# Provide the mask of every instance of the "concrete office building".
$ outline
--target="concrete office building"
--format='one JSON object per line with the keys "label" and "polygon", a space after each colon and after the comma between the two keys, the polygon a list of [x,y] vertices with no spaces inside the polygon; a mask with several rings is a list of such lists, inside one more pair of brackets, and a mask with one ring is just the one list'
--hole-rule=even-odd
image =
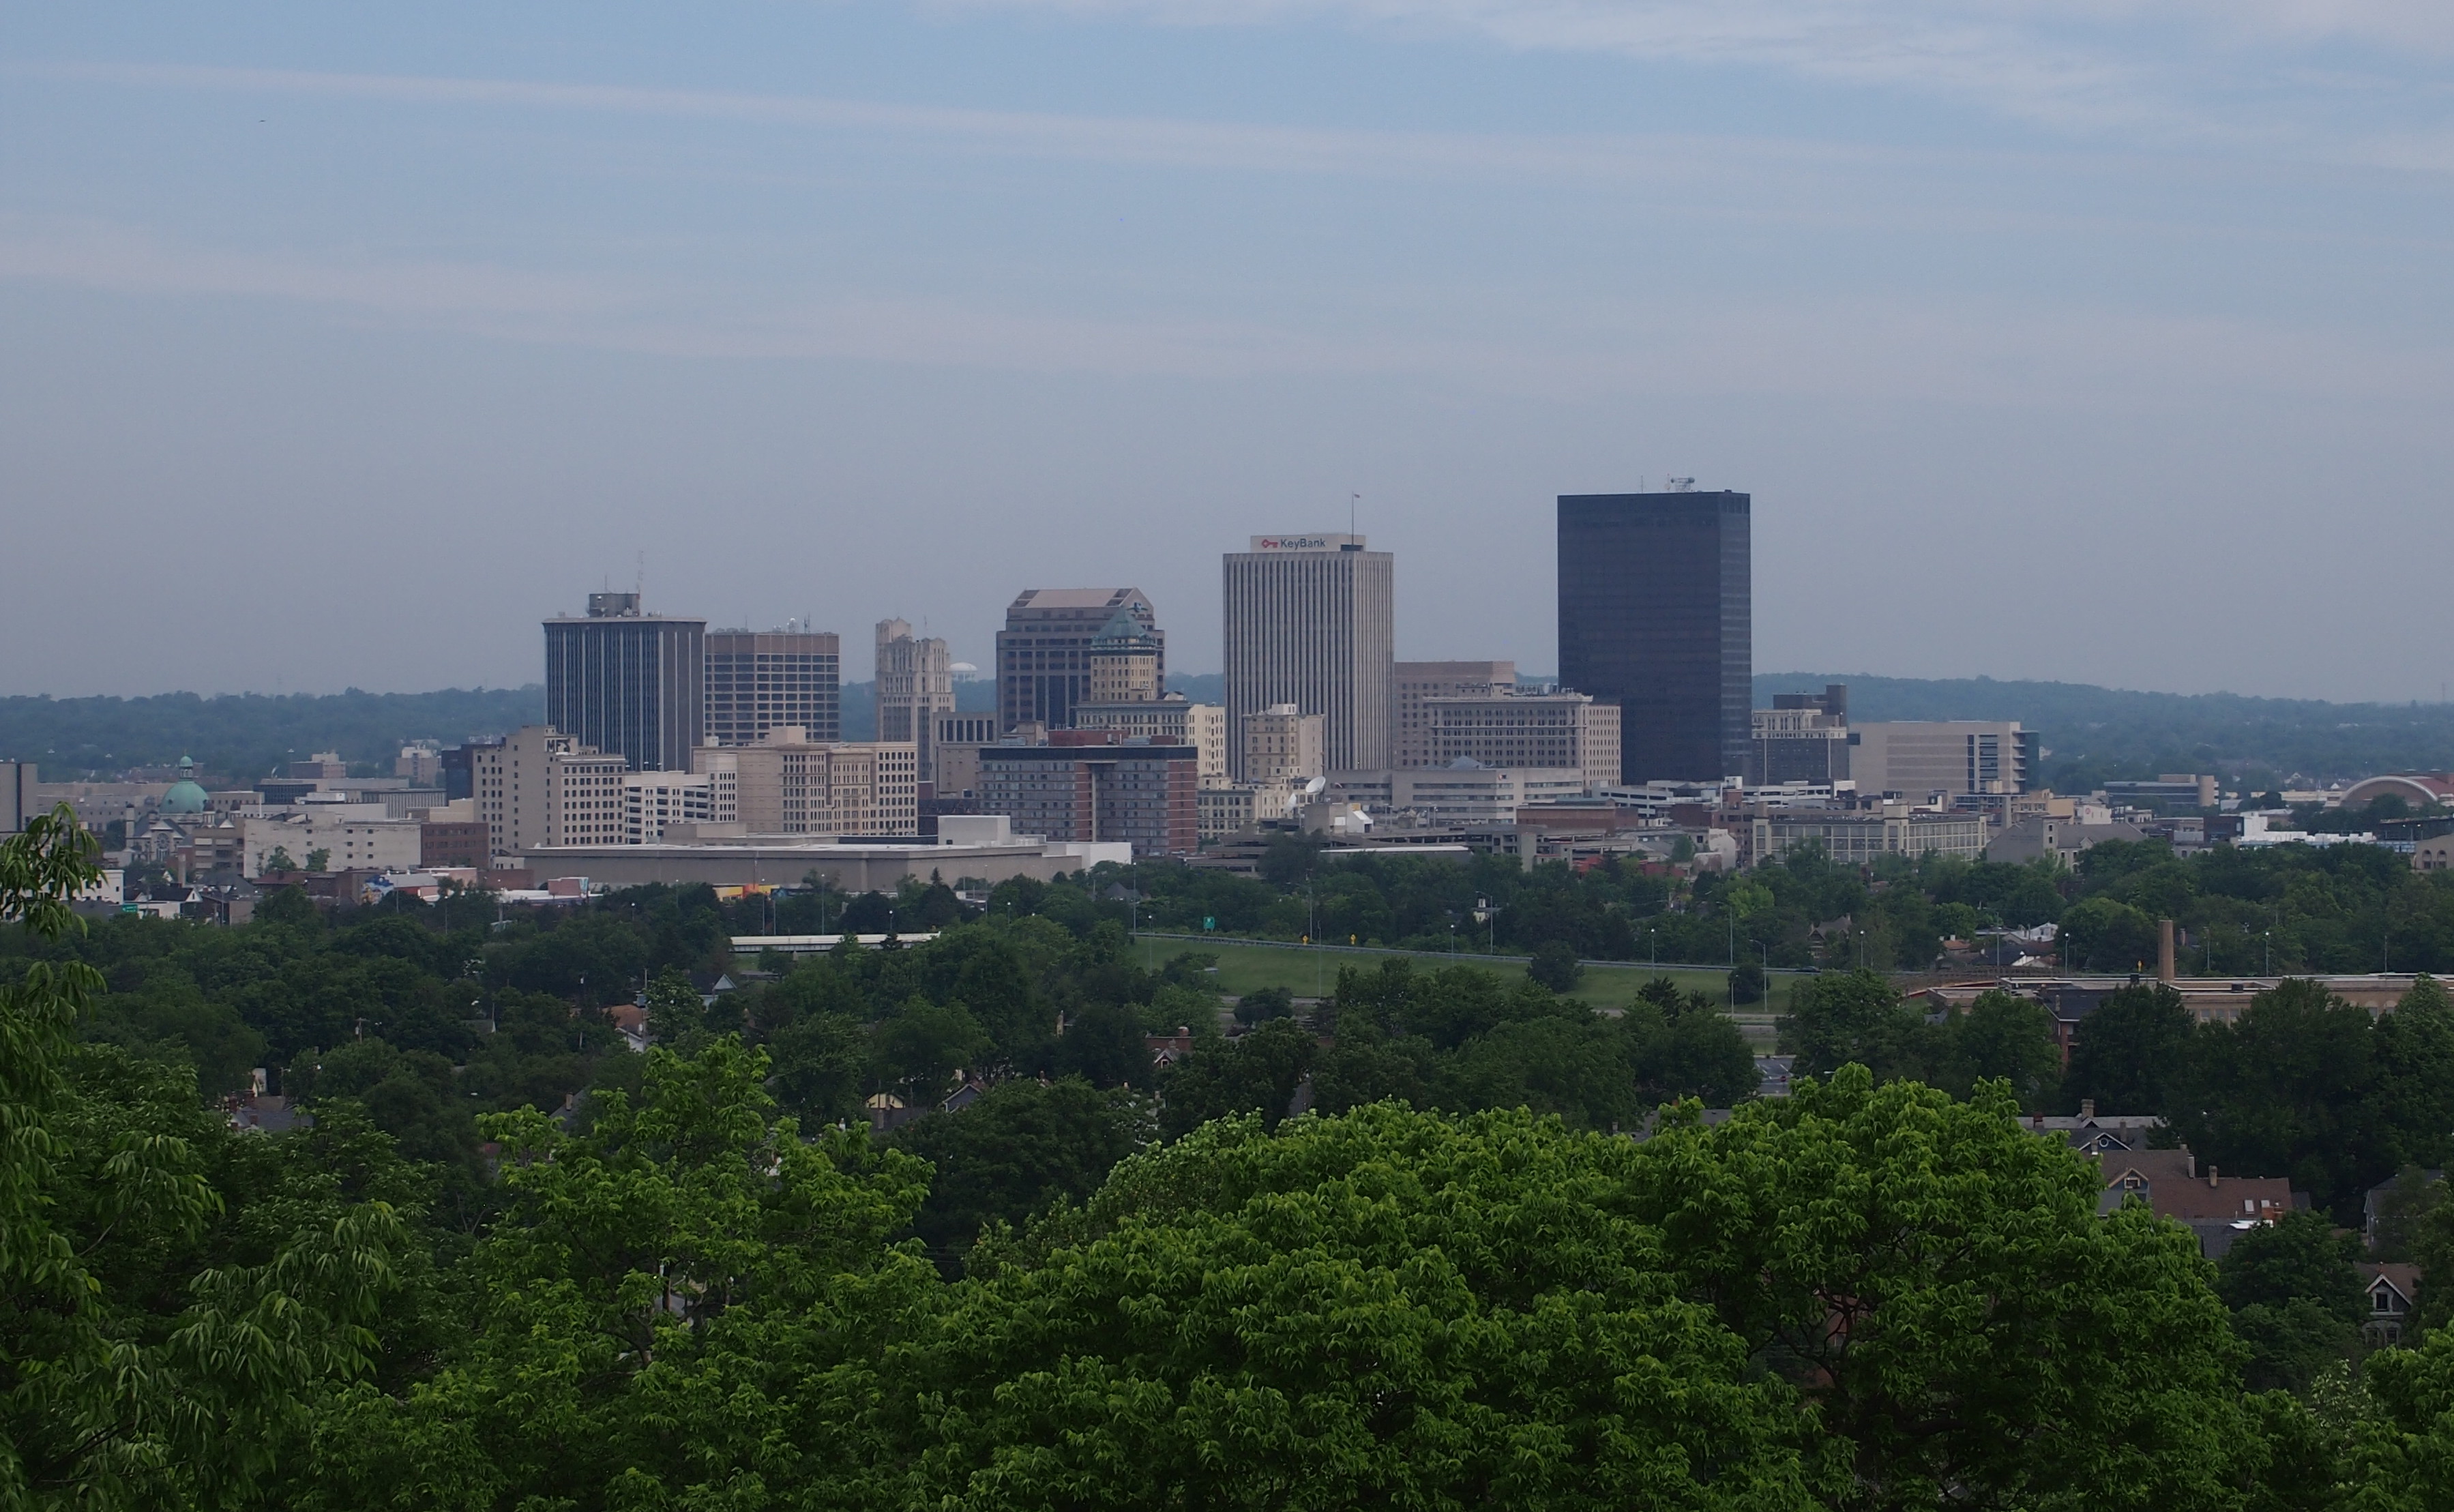
{"label": "concrete office building", "polygon": [[882,742],[915,744],[922,773],[931,771],[935,723],[940,716],[953,714],[955,708],[951,654],[947,641],[935,637],[914,637],[908,622],[892,618],[876,624],[875,672],[875,738]]}
{"label": "concrete office building", "polygon": [[1393,766],[1417,767],[1432,764],[1422,704],[1426,698],[1499,696],[1516,692],[1518,678],[1516,662],[1507,660],[1485,661],[1398,661],[1394,663],[1395,716],[1393,728]]}
{"label": "concrete office building", "polygon": [[956,797],[974,792],[977,786],[979,748],[998,741],[997,717],[994,713],[941,714],[933,722],[930,766],[926,769],[932,781],[934,797],[943,798]]}
{"label": "concrete office building", "polygon": [[1937,796],[2014,795],[2026,792],[2038,736],[2016,721],[1938,721],[1862,724],[1851,729],[1850,776],[1861,795],[1896,795],[1914,804]]}
{"label": "concrete office building", "polygon": [[1751,787],[1795,783],[1827,784],[1850,778],[1851,769],[1846,685],[1830,683],[1822,694],[1776,694],[1772,709],[1751,712],[1751,752],[1744,781]]}
{"label": "concrete office building", "polygon": [[1424,698],[1418,706],[1431,767],[1446,767],[1461,758],[1491,767],[1553,769],[1571,768],[1582,773],[1589,790],[1615,785],[1620,769],[1619,710],[1584,694],[1562,692]]}
{"label": "concrete office building", "polygon": [[[1222,561],[1225,704],[1236,761],[1241,762],[1245,720],[1274,705],[1292,704],[1302,714],[1323,716],[1323,763],[1329,772],[1385,769],[1391,764],[1394,708],[1394,557],[1370,551],[1360,534],[1254,535],[1247,552],[1226,554]],[[1252,779],[1239,766],[1235,775],[1240,782]]]}
{"label": "concrete office building", "polygon": [[709,631],[705,640],[705,738],[726,745],[753,744],[777,726],[797,726],[820,740],[840,739],[840,643],[837,635],[789,627],[764,632],[742,629]]}
{"label": "concrete office building", "polygon": [[506,857],[533,846],[620,843],[622,819],[620,779],[630,766],[620,755],[599,752],[551,726],[526,726],[495,745],[471,747],[473,817],[487,824],[492,854]]}
{"label": "concrete office building", "polygon": [[591,593],[586,617],[559,617],[544,621],[546,655],[546,724],[595,751],[622,756],[633,770],[689,770],[690,754],[705,736],[706,621],[644,614],[637,593]]}
{"label": "concrete office building", "polygon": [[317,852],[323,853],[321,871],[412,871],[422,863],[423,821],[388,816],[380,803],[315,803],[270,814],[251,814],[240,820],[237,837],[241,876],[251,878],[263,875],[267,857],[283,851],[297,869],[311,868]]}
{"label": "concrete office building", "polygon": [[1560,683],[1621,708],[1621,785],[1634,786],[1656,780],[1706,781],[1743,775],[1750,752],[1751,675],[1750,494],[1692,490],[1666,493],[1559,496],[1558,500],[1558,613]]}
{"label": "concrete office building", "polygon": [[1008,816],[1016,832],[1043,836],[1055,842],[1130,842],[1136,857],[1190,855],[1199,844],[1198,754],[1192,747],[1116,744],[1108,745],[994,745],[979,751],[981,814]]}
{"label": "concrete office building", "polygon": [[661,843],[670,826],[702,825],[719,822],[714,777],[706,773],[627,773],[620,781],[622,843],[634,845]]}
{"label": "concrete office building", "polygon": [[1155,679],[1164,686],[1164,635],[1157,624],[1155,606],[1136,588],[1027,590],[1009,605],[1005,628],[996,636],[1000,732],[1010,734],[1022,724],[1036,723],[1052,729],[1070,728],[1076,705],[1091,700],[1091,648],[1122,612],[1155,645]]}
{"label": "concrete office building", "polygon": [[745,834],[762,836],[835,835],[872,837],[907,836],[918,834],[918,761],[916,745],[911,742],[817,743],[795,727],[780,727],[754,745],[735,748],[701,747],[694,756],[694,769],[715,779],[711,800],[716,823],[737,823]]}
{"label": "concrete office building", "polygon": [[1199,838],[1205,843],[1255,828],[1257,824],[1286,820],[1292,813],[1296,794],[1282,785],[1202,787],[1197,796]]}
{"label": "concrete office building", "polygon": [[1114,730],[1128,741],[1138,739],[1157,745],[1180,745],[1194,747],[1199,755],[1198,782],[1203,789],[1225,786],[1229,780],[1227,723],[1223,705],[1191,703],[1178,695],[1157,699],[1090,703],[1076,707],[1076,730]]}
{"label": "concrete office building", "polygon": [[1242,722],[1238,769],[1246,785],[1295,785],[1324,775],[1325,719],[1320,714],[1302,714],[1295,704],[1281,702],[1247,716]]}

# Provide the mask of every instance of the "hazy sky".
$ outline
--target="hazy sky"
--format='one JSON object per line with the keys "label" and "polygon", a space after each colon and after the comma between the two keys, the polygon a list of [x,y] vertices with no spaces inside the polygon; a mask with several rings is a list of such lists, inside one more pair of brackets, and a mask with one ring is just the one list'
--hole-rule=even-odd
{"label": "hazy sky", "polygon": [[985,665],[1004,604],[1022,587],[1137,584],[1157,600],[1179,670],[1218,666],[1218,555],[1254,532],[1343,528],[1351,492],[1372,544],[1398,552],[1399,655],[1555,660],[1552,497],[1689,476],[1755,494],[1756,665],[2344,697],[2438,697],[2453,640],[2454,5],[2413,0],[993,0],[973,4],[53,6],[0,4],[0,693],[411,689],[537,679],[541,617],[643,573],[651,608],[763,625],[805,615],[847,636],[847,676],[867,675],[871,623],[903,615]]}

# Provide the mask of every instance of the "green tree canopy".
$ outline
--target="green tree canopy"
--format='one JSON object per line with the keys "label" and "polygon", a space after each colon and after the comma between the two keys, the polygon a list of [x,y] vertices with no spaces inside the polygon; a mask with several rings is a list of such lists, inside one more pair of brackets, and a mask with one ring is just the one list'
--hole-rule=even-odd
{"label": "green tree canopy", "polygon": [[[36,961],[0,990],[0,1505],[151,1508],[236,1502],[254,1492],[303,1424],[316,1390],[372,1368],[375,1336],[367,1328],[393,1285],[403,1223],[389,1204],[339,1200],[267,1167],[249,1182],[236,1133],[202,1106],[187,1067],[135,1058],[117,1047],[77,1047],[72,1034],[104,993],[102,977],[84,963]],[[94,877],[93,843],[64,806],[0,843],[0,922],[57,943],[82,927],[66,901]]]}
{"label": "green tree canopy", "polygon": [[2072,1049],[2063,1099],[2075,1108],[2080,1099],[2092,1099],[2099,1113],[2113,1115],[2164,1114],[2170,1105],[2170,1089],[2185,1065],[2195,1023],[2177,991],[2159,981],[2116,989],[2081,1021]]}

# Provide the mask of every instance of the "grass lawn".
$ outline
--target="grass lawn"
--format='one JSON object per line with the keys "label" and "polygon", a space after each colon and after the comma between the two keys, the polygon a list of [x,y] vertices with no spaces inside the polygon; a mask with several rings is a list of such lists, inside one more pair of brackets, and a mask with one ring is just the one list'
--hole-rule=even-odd
{"label": "grass lawn", "polygon": [[[1447,954],[1358,949],[1314,948],[1147,934],[1136,942],[1136,952],[1146,964],[1162,964],[1175,955],[1191,950],[1218,956],[1217,983],[1220,991],[1233,997],[1270,987],[1285,987],[1300,999],[1325,996],[1334,991],[1338,972],[1343,964],[1371,968],[1393,957],[1412,959],[1424,971],[1452,963]],[[1599,1008],[1618,1008],[1631,1000],[1639,985],[1656,974],[1670,976],[1681,988],[1720,996],[1725,989],[1725,974],[1718,970],[1639,965],[1588,966],[1573,996]],[[1783,1003],[1794,976],[1777,973],[1771,980],[1771,1000],[1742,1007],[1733,1016],[1753,1038],[1770,1041],[1772,1019]],[[1511,983],[1524,976],[1524,958],[1458,957],[1455,962],[1490,970]]]}

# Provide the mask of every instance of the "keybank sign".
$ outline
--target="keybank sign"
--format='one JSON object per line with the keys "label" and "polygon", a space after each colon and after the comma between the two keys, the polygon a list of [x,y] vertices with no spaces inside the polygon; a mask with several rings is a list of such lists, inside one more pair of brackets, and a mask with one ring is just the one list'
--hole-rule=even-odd
{"label": "keybank sign", "polygon": [[1313,534],[1284,534],[1280,535],[1258,535],[1251,537],[1251,550],[1255,552],[1323,552],[1339,550],[1349,543],[1360,544],[1361,537],[1343,535]]}

